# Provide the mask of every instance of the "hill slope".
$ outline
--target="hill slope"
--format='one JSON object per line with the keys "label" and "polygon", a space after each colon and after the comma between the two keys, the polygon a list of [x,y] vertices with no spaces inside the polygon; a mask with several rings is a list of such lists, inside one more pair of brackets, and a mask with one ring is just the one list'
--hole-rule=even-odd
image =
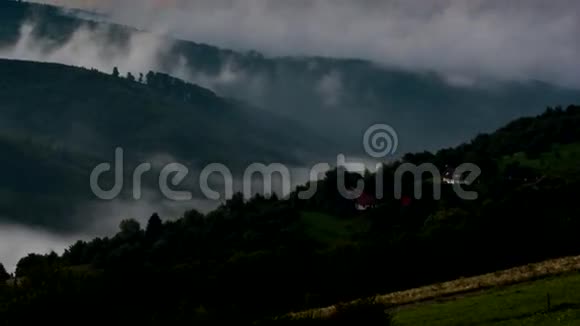
{"label": "hill slope", "polygon": [[[384,166],[384,184],[391,184],[394,170],[403,162],[432,163],[441,166],[469,161],[480,165],[483,172],[479,181],[467,187],[480,195],[474,200],[464,200],[457,195],[451,185],[442,185],[442,198],[431,197],[427,185],[433,186],[432,179],[423,178],[425,196],[407,201],[399,200],[387,192],[374,208],[364,212],[355,211],[353,201],[339,199],[335,171],[328,172],[325,179],[319,182],[320,192],[311,200],[302,200],[294,194],[287,199],[256,197],[248,201],[238,195],[207,215],[190,210],[175,220],[164,222],[154,213],[143,228],[136,220],[123,220],[115,236],[74,243],[61,255],[28,255],[18,263],[16,275],[27,280],[17,289],[0,289],[0,319],[33,321],[36,317],[60,319],[61,315],[36,314],[31,311],[61,311],[55,308],[65,306],[85,314],[106,311],[124,321],[175,323],[184,322],[202,322],[222,324],[226,321],[250,325],[252,321],[376,295],[380,293],[396,293],[384,300],[399,300],[422,291],[401,291],[426,286],[425,293],[465,288],[486,287],[495,280],[512,281],[526,275],[539,276],[563,266],[578,267],[578,258],[551,265],[516,269],[516,274],[494,272],[553,258],[580,255],[577,233],[580,224],[577,194],[580,184],[577,169],[568,164],[570,149],[580,142],[577,126],[580,116],[580,106],[549,109],[542,115],[519,119],[491,134],[478,136],[471,142],[435,153],[408,154],[401,160]],[[515,155],[534,162],[534,157],[546,157],[566,169],[544,169],[543,165],[506,164],[505,160]],[[404,190],[410,193],[417,184],[414,178],[402,179]],[[365,184],[371,187],[374,176],[347,175],[352,182],[365,177]],[[463,311],[464,306],[458,301],[458,306],[444,308],[450,311]],[[424,319],[419,311],[416,318],[410,313],[406,318],[411,321]],[[440,318],[426,307],[426,318]],[[95,318],[104,321],[110,316],[97,314]],[[492,273],[472,280],[464,278]],[[527,311],[536,311],[535,305],[530,305]]]}
{"label": "hill slope", "polygon": [[[181,163],[197,174],[209,162],[225,163],[234,173],[251,162],[283,162],[290,165],[304,164],[303,158],[316,155],[316,148],[325,146],[323,139],[269,112],[254,114],[256,110],[244,104],[219,97],[212,92],[161,74],[150,74],[151,83],[146,84],[83,69],[53,64],[0,60],[0,99],[0,145],[3,153],[10,153],[2,162],[4,199],[0,210],[1,214],[20,222],[28,222],[48,227],[60,227],[59,218],[53,217],[51,212],[58,211],[58,216],[74,216],[74,207],[82,200],[97,199],[90,194],[89,176],[93,168],[103,162],[113,162],[114,148],[121,147],[125,150],[127,168],[146,162],[155,163],[158,157],[166,157],[164,163]],[[132,170],[127,169],[124,177],[131,182]],[[156,178],[150,177],[148,185],[155,187]],[[299,148],[303,153],[290,149]],[[25,205],[33,201],[36,205]]]}
{"label": "hill slope", "polygon": [[[112,71],[113,65],[118,63],[120,70],[136,73],[155,70],[179,76],[212,89],[222,95],[236,98],[282,115],[288,120],[292,120],[320,135],[334,135],[333,147],[320,149],[325,155],[335,156],[339,152],[355,155],[365,155],[359,141],[366,129],[376,123],[389,123],[399,132],[401,153],[455,145],[479,132],[489,132],[520,116],[540,113],[546,107],[580,102],[580,92],[540,82],[475,81],[471,84],[458,84],[450,82],[444,77],[426,72],[405,71],[360,60],[349,60],[315,57],[266,57],[257,52],[242,53],[197,43],[143,34],[133,29],[104,22],[88,22],[58,8],[6,1],[1,3],[4,34],[0,31],[0,38],[5,45],[1,55],[13,57],[26,56],[36,60],[58,61],[67,64],[77,64]],[[28,41],[18,43],[18,39]]]}

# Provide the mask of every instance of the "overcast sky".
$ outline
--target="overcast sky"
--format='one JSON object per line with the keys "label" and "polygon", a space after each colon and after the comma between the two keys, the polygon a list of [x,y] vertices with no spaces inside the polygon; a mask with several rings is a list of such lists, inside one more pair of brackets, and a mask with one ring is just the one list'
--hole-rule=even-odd
{"label": "overcast sky", "polygon": [[475,78],[479,76],[515,79],[536,79],[580,87],[580,36],[580,2],[572,0],[517,0],[511,1],[493,0],[301,0],[150,0],[40,0],[44,2],[99,10],[110,14],[116,22],[173,34],[188,39],[236,49],[255,49],[274,55],[293,55],[300,54],[363,58],[404,68],[435,70],[457,80]]}

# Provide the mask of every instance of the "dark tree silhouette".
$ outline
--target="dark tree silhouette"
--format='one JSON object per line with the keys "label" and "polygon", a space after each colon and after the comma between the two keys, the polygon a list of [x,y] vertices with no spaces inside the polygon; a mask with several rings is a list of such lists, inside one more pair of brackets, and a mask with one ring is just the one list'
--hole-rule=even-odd
{"label": "dark tree silhouette", "polygon": [[0,286],[4,284],[4,283],[10,279],[10,273],[9,275],[2,263],[0,263]]}
{"label": "dark tree silhouette", "polygon": [[121,221],[121,222],[119,227],[121,232],[120,233],[121,236],[126,238],[128,237],[132,237],[136,235],[141,231],[141,227],[139,222],[134,219],[128,219]]}
{"label": "dark tree silhouette", "polygon": [[161,235],[163,227],[163,223],[162,221],[157,213],[154,213],[150,218],[147,225],[146,232],[146,238],[151,241],[155,240]]}

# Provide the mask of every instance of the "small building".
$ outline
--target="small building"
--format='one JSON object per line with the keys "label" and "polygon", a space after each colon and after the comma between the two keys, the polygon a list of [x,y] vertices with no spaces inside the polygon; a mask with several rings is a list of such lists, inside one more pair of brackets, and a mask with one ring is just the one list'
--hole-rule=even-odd
{"label": "small building", "polygon": [[450,168],[448,168],[444,173],[442,179],[443,183],[450,184],[468,184],[468,183],[465,179],[466,175],[457,172],[456,169]]}
{"label": "small building", "polygon": [[355,200],[355,206],[357,210],[362,211],[363,211],[376,207],[377,203],[375,197],[367,193],[364,193]]}

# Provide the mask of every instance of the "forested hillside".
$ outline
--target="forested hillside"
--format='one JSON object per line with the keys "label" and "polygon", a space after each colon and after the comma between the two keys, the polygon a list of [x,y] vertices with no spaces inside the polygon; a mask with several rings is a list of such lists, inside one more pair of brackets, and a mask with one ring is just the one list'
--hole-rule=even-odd
{"label": "forested hillside", "polygon": [[[252,162],[265,162],[281,161],[291,165],[301,165],[306,158],[316,157],[318,149],[328,145],[322,136],[314,134],[270,112],[255,113],[255,109],[238,101],[222,98],[210,91],[163,74],[151,72],[142,76],[127,77],[53,64],[0,60],[0,145],[7,158],[0,163],[3,181],[2,186],[1,217],[10,217],[22,223],[59,229],[79,227],[89,221],[81,219],[74,222],[73,216],[78,216],[77,205],[95,198],[89,187],[90,173],[101,162],[114,162],[115,147],[124,149],[127,182],[131,181],[133,168],[140,163],[155,163],[155,156],[164,155],[170,157],[168,163],[182,163],[193,171],[213,162],[225,163],[234,172]],[[150,176],[144,186],[156,187],[158,180]],[[103,185],[112,182],[112,176],[103,176]],[[296,145],[301,151],[288,151]]]}
{"label": "forested hillside", "polygon": [[[336,170],[328,173],[315,198],[306,202],[294,196],[286,200],[258,197],[246,202],[238,195],[207,216],[191,210],[175,221],[164,223],[156,213],[142,226],[134,220],[125,220],[114,237],[73,244],[63,255],[31,255],[22,259],[16,272],[19,286],[0,286],[0,316],[7,321],[60,318],[59,307],[66,307],[98,321],[105,310],[119,321],[159,324],[177,322],[222,323],[227,321],[242,324],[295,310],[328,305],[338,302],[489,272],[554,257],[580,253],[577,235],[580,224],[576,194],[580,183],[578,170],[580,135],[575,127],[580,121],[580,106],[551,109],[538,116],[519,119],[491,134],[481,135],[461,146],[430,153],[408,154],[402,160],[384,166],[385,185],[392,185],[393,172],[402,162],[431,163],[443,168],[465,162],[477,163],[483,171],[480,180],[467,188],[478,191],[479,198],[472,201],[460,200],[450,185],[444,185],[442,200],[433,200],[429,190],[434,180],[425,175],[423,200],[397,201],[388,190],[375,208],[364,212],[355,211],[353,202],[337,202]],[[547,169],[540,163],[545,160],[560,165],[559,169]],[[413,178],[405,180],[404,191],[413,191]],[[365,176],[369,188],[373,187],[374,175]],[[349,183],[363,177],[349,173]]]}

